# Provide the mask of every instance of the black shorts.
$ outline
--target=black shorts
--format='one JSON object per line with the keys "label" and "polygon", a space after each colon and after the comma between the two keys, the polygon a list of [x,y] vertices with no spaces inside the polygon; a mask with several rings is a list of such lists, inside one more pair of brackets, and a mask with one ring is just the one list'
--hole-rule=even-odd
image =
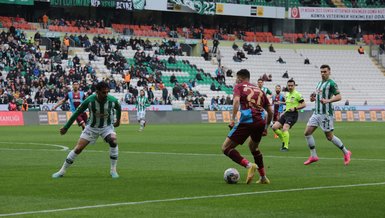
{"label": "black shorts", "polygon": [[282,125],[286,124],[285,123],[290,125],[290,127],[295,126],[293,125],[297,122],[298,118],[298,112],[296,111],[294,112],[286,112],[279,118],[278,122]]}

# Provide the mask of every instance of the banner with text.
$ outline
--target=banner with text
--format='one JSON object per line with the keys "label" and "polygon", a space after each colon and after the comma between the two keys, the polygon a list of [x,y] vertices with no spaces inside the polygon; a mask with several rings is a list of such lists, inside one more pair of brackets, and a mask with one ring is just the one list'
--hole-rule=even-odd
{"label": "banner with text", "polygon": [[385,8],[327,8],[305,7],[296,7],[294,8],[289,8],[289,13],[288,15],[290,19],[299,19],[320,20],[385,20]]}
{"label": "banner with text", "polygon": [[216,10],[216,4],[212,2],[203,1],[185,0],[169,0],[170,3],[173,3],[178,5],[185,6],[189,8],[199,14],[212,15],[214,15]]}
{"label": "banner with text", "polygon": [[0,126],[20,126],[24,125],[23,113],[21,112],[0,112]]}
{"label": "banner with text", "polygon": [[146,0],[118,0],[120,1],[114,0],[51,0],[50,2],[51,6],[58,6],[77,7],[81,6],[88,7],[90,6],[95,7],[104,7],[120,9],[129,10],[142,10],[144,9],[146,4]]}
{"label": "banner with text", "polygon": [[34,5],[34,0],[0,0],[0,4],[10,4],[25,5]]}

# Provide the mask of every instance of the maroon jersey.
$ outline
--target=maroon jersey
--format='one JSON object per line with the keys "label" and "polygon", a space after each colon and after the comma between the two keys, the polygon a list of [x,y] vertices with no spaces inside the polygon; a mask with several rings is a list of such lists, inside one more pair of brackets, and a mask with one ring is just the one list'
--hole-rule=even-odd
{"label": "maroon jersey", "polygon": [[84,92],[80,91],[76,92],[69,92],[65,97],[66,102],[68,99],[70,103],[70,108],[73,113],[79,105],[83,102],[84,98],[85,97]]}
{"label": "maroon jersey", "polygon": [[240,99],[240,110],[241,116],[239,122],[242,123],[248,123],[257,122],[265,119],[264,108],[269,107],[270,103],[265,93],[258,87],[248,82],[242,82],[244,83],[237,84],[234,88],[234,97],[239,95]]}

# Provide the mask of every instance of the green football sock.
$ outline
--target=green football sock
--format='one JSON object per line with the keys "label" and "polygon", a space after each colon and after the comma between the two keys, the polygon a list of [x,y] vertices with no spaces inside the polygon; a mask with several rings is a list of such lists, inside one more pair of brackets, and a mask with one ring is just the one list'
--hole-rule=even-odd
{"label": "green football sock", "polygon": [[276,133],[282,142],[283,142],[283,133],[280,129],[276,129],[274,132]]}
{"label": "green football sock", "polygon": [[283,139],[284,147],[288,149],[289,143],[289,139],[290,135],[288,131],[283,131],[285,132],[282,132]]}

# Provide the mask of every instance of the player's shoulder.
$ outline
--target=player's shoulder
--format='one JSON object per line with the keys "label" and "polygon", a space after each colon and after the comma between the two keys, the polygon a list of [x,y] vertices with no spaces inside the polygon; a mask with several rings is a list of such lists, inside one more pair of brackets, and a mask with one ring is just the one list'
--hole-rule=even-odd
{"label": "player's shoulder", "polygon": [[331,85],[333,85],[334,86],[338,84],[332,79],[329,79],[330,86]]}
{"label": "player's shoulder", "polygon": [[92,94],[90,95],[85,99],[88,101],[95,101],[96,99],[96,94]]}

